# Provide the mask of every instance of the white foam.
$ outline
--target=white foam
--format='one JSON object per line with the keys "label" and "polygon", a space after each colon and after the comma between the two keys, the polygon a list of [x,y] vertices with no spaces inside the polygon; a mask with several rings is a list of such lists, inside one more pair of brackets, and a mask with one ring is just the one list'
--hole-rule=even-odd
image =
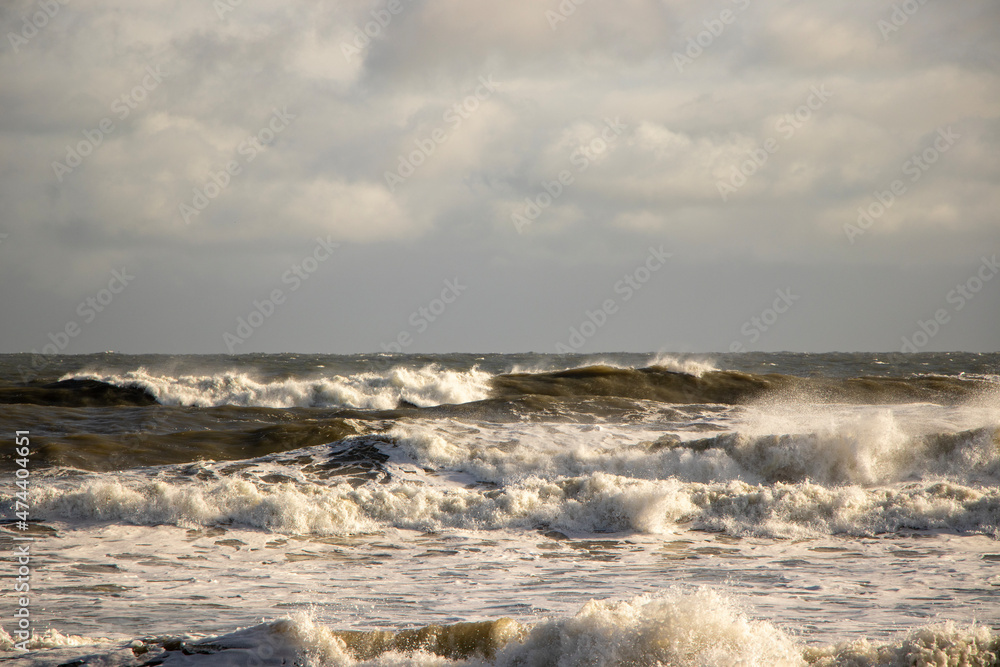
{"label": "white foam", "polygon": [[621,665],[672,665],[678,667],[833,667],[843,665],[862,667],[965,665],[994,665],[999,640],[988,628],[941,623],[917,629],[889,643],[876,644],[864,638],[834,646],[805,647],[786,632],[769,622],[752,619],[736,600],[706,588],[687,590],[672,588],[654,595],[640,595],[624,601],[590,600],[575,615],[543,620],[526,629],[514,622],[496,624],[491,636],[493,645],[499,645],[493,656],[478,653],[467,659],[451,659],[429,652],[429,645],[409,651],[389,650],[366,660],[355,659],[342,634],[316,620],[313,614],[299,612],[278,621],[202,641],[205,648],[183,651],[154,650],[150,655],[166,667],[195,667],[218,664],[282,665],[292,663],[331,667],[548,667],[617,667]]}
{"label": "white foam", "polygon": [[[37,508],[41,516],[147,524],[200,525],[228,523],[292,534],[340,535],[376,532],[387,528],[491,530],[549,527],[571,531],[635,531],[660,535],[681,525],[723,530],[735,535],[790,537],[837,534],[868,535],[905,528],[934,528],[1000,535],[1000,430],[987,428],[923,440],[905,414],[882,408],[835,406],[836,410],[805,416],[799,427],[807,431],[780,436],[758,435],[775,426],[791,429],[793,423],[784,416],[749,411],[735,433],[724,434],[697,447],[649,444],[661,433],[644,424],[599,428],[577,424],[491,424],[441,420],[398,423],[377,446],[392,455],[388,483],[367,483],[355,488],[345,478],[314,478],[293,460],[298,453],[319,461],[330,448],[323,446],[263,459],[241,473],[246,479],[234,479],[213,464],[217,481],[168,481],[170,467],[153,480],[145,470],[130,475],[94,475],[74,480],[75,486],[40,483]],[[296,482],[268,485],[262,478],[277,472]]]}
{"label": "white foam", "polygon": [[422,407],[482,400],[489,396],[490,374],[475,368],[468,371],[453,371],[430,365],[422,368],[397,367],[382,373],[369,372],[345,376],[317,377],[310,379],[261,380],[243,372],[230,371],[208,375],[180,375],[158,374],[141,367],[124,373],[109,373],[95,372],[66,375],[61,379],[92,379],[119,386],[135,386],[143,388],[162,404],[204,407],[227,405],[283,408],[298,407],[343,407],[369,409],[393,409],[403,400]]}
{"label": "white foam", "polygon": [[924,429],[905,428],[906,421],[891,411],[854,407],[821,423],[805,420],[798,428],[816,428],[800,432],[785,422],[775,426],[790,429],[773,436],[754,419],[733,425],[737,432],[703,438],[704,433],[678,432],[680,440],[701,440],[694,445],[651,445],[664,434],[644,424],[601,427],[561,424],[470,425],[452,420],[398,424],[389,433],[420,467],[463,471],[480,481],[505,484],[533,476],[553,479],[593,474],[601,472],[639,479],[710,483],[740,481],[752,483],[813,481],[827,485],[851,484],[869,486],[910,481],[946,481],[972,485],[995,485],[1000,479],[1000,429],[987,427],[965,432],[922,433]]}
{"label": "white foam", "polygon": [[342,534],[372,532],[378,526],[351,497],[349,484],[333,488],[302,486],[257,484],[248,480],[230,479],[209,483],[178,483],[163,481],[122,481],[110,475],[103,475],[76,488],[41,487],[36,498],[36,508],[55,517],[133,523],[141,525],[170,524],[188,526],[228,523],[294,534]]}
{"label": "white foam", "polygon": [[575,478],[545,479],[533,477],[495,489],[446,487],[413,481],[366,484],[357,488],[345,483],[336,486],[273,484],[235,478],[211,482],[124,481],[106,475],[72,488],[39,485],[35,509],[39,517],[123,522],[144,525],[170,524],[181,525],[233,524],[291,534],[359,534],[394,528],[422,530],[460,529],[473,530],[530,529],[545,526],[578,533],[625,531],[660,534],[685,526],[701,527],[743,536],[802,537],[829,534],[869,535],[906,529],[945,529],[1000,536],[1000,488],[981,489],[946,483],[869,488],[854,486],[830,487],[811,483],[756,485],[739,482],[703,484],[664,480],[641,480],[596,472]]}
{"label": "white foam", "polygon": [[[995,665],[1000,638],[985,627],[940,623],[918,628],[885,643],[875,643],[864,637],[832,646],[806,647],[773,623],[752,618],[739,600],[709,588],[685,589],[672,587],[654,594],[644,594],[625,600],[591,600],[572,615],[538,620],[526,627],[510,620],[494,624],[489,643],[492,655],[477,653],[467,659],[451,659],[429,652],[429,645],[411,650],[390,650],[364,660],[355,659],[342,633],[316,619],[316,612],[297,612],[280,620],[215,637],[186,637],[187,650],[165,650],[156,644],[135,641],[115,649],[104,640],[86,640],[50,631],[44,637],[65,639],[53,643],[41,638],[32,642],[32,650],[89,646],[90,664],[136,664],[129,647],[145,647],[148,652],[138,658],[171,667],[254,664],[263,666],[297,664],[319,667],[499,667],[617,667],[621,665],[672,665],[678,667],[833,667],[845,665],[865,667],[964,665]],[[47,664],[45,658],[69,661],[73,654],[62,651],[24,654],[24,664]]]}
{"label": "white foam", "polygon": [[956,665],[979,666],[997,665],[1000,658],[1000,638],[983,626],[962,627],[950,622],[922,627],[912,631],[892,644],[875,644],[864,638],[830,647],[805,649],[804,653],[809,665],[816,667],[836,667],[843,666],[874,667],[904,665],[908,667],[935,667]]}
{"label": "white foam", "polygon": [[734,604],[719,594],[705,589],[686,593],[678,591],[652,596],[643,595],[626,601],[590,601],[574,616],[541,622],[529,630],[523,642],[512,637],[491,660],[479,656],[467,661],[450,660],[422,651],[408,653],[388,652],[363,663],[353,660],[344,641],[333,632],[301,614],[286,622],[287,632],[296,639],[316,664],[389,666],[406,665],[493,665],[497,667],[540,667],[551,665],[574,667],[609,667],[621,665],[697,665],[703,667],[730,667],[734,665],[772,667],[803,665],[801,651],[786,634],[766,622],[752,621]]}
{"label": "white foam", "polygon": [[499,653],[495,662],[499,665],[572,665],[600,667],[615,665],[697,665],[705,667],[730,667],[734,665],[779,667],[803,664],[800,651],[787,635],[768,623],[750,620],[733,602],[710,590],[702,589],[687,593],[675,591],[655,596],[641,596],[622,602],[590,601],[574,617],[546,622],[534,627],[523,644],[510,645]]}
{"label": "white foam", "polygon": [[719,370],[711,359],[680,358],[674,355],[660,353],[655,356],[647,365],[651,367],[655,366],[664,368],[671,371],[679,372],[700,377],[705,373]]}
{"label": "white foam", "polygon": [[698,453],[683,448],[651,450],[649,444],[663,434],[647,427],[625,428],[597,428],[566,424],[545,424],[481,425],[471,434],[468,425],[449,420],[438,420],[432,425],[421,423],[397,424],[388,434],[419,466],[443,471],[458,470],[472,475],[477,481],[506,484],[532,477],[555,479],[599,473],[606,473],[639,479],[662,480],[673,478],[687,482],[703,482],[741,480],[758,482],[758,477],[742,468],[719,448]]}
{"label": "white foam", "polygon": [[[96,638],[64,634],[53,628],[49,628],[40,632],[33,632],[30,638],[26,641],[25,646],[30,650],[102,645],[113,644],[113,640],[106,638]],[[0,651],[11,651],[21,640],[13,637],[0,627]]]}
{"label": "white foam", "polygon": [[291,663],[330,667],[466,666],[471,667],[541,667],[552,665],[571,667],[616,667],[622,665],[666,665],[710,667],[786,667],[803,665],[801,649],[786,633],[766,622],[751,620],[734,602],[713,591],[704,589],[687,592],[673,590],[653,596],[643,595],[624,601],[590,601],[573,616],[542,621],[526,631],[515,623],[502,623],[493,631],[492,641],[501,646],[491,658],[479,653],[466,660],[446,658],[423,649],[386,651],[369,660],[356,660],[341,635],[302,611],[278,621],[207,640],[208,650],[157,652],[153,655],[166,667],[236,664],[278,665]]}
{"label": "white foam", "polygon": [[[749,472],[756,472],[766,478],[811,479],[827,484],[850,484],[871,485],[916,480],[944,480],[969,484],[987,483],[994,486],[1000,478],[1000,419],[993,410],[970,406],[948,407],[923,404],[888,406],[805,405],[781,404],[748,407],[733,427],[739,433],[739,442],[730,451]],[[938,444],[949,437],[954,439],[954,446],[942,448]]]}

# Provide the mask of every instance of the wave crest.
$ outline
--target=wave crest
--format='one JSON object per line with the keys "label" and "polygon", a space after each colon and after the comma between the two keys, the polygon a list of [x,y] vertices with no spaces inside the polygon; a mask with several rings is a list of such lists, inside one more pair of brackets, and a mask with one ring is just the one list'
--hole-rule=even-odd
{"label": "wave crest", "polygon": [[697,375],[656,366],[637,369],[595,365],[566,370],[536,373],[511,373],[493,378],[494,395],[509,398],[530,394],[563,397],[594,396],[625,398],[681,404],[690,403],[745,404],[768,398],[806,399],[821,403],[882,404],[893,403],[934,402],[950,404],[972,399],[997,390],[996,384],[990,381],[938,376],[907,377],[809,378],[778,374],[761,375],[736,371],[703,370]]}
{"label": "wave crest", "polygon": [[462,529],[478,530],[554,528],[577,533],[634,531],[661,535],[682,524],[742,536],[773,537],[807,537],[828,534],[867,536],[904,529],[941,529],[1000,536],[1000,491],[942,482],[898,488],[826,487],[808,482],[765,486],[743,483],[685,484],[675,480],[647,481],[597,473],[580,477],[549,480],[531,478],[499,489],[442,487],[418,482],[367,483],[356,487],[348,483],[326,486],[228,479],[212,482],[126,482],[102,479],[68,489],[40,487],[36,502],[37,516],[52,519],[78,519],[125,522],[143,525],[191,525],[234,524],[291,534],[370,534],[390,527],[420,530]]}
{"label": "wave crest", "polygon": [[94,380],[114,386],[140,388],[162,404],[200,407],[235,406],[280,408],[303,407],[340,407],[364,409],[392,409],[403,403],[425,407],[482,400],[488,396],[490,375],[475,368],[465,371],[453,371],[430,365],[417,369],[397,367],[385,372],[370,372],[344,376],[263,380],[242,372],[232,371],[209,375],[178,375],[158,374],[141,367],[124,373],[83,373],[66,376],[63,380]]}
{"label": "wave crest", "polygon": [[682,358],[675,355],[659,353],[647,365],[653,368],[661,368],[669,371],[678,372],[700,377],[706,373],[720,370],[711,360],[707,359]]}
{"label": "wave crest", "polygon": [[949,622],[916,629],[897,643],[885,645],[874,644],[865,638],[831,647],[807,648],[803,653],[809,665],[816,667],[856,666],[861,667],[893,667],[904,665],[908,667],[937,667],[943,665],[966,665],[970,667],[991,667],[1000,664],[1000,638],[984,627],[963,628]]}
{"label": "wave crest", "polygon": [[802,646],[786,631],[767,621],[752,619],[737,600],[707,588],[689,589],[671,588],[653,595],[645,594],[621,601],[590,600],[576,614],[523,624],[508,618],[448,625],[430,625],[404,630],[340,631],[322,624],[311,614],[300,612],[283,619],[210,639],[173,638],[133,641],[129,647],[148,664],[161,664],[165,667],[229,664],[286,665],[291,663],[345,667],[547,667],[611,667],[630,666],[721,667],[938,667],[942,665],[995,666],[1000,655],[1000,637],[984,627],[961,627],[948,623],[922,627],[888,643],[876,644],[864,638],[834,646],[816,647]]}

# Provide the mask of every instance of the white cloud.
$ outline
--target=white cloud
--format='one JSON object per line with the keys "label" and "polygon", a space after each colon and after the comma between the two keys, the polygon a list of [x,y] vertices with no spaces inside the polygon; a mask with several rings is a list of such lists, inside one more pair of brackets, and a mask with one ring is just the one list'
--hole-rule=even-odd
{"label": "white cloud", "polygon": [[[459,231],[456,252],[469,241],[557,255],[569,249],[597,265],[606,260],[601,248],[628,234],[642,240],[666,235],[707,256],[763,256],[771,260],[888,261],[974,252],[995,229],[1000,200],[998,42],[992,37],[1000,9],[985,0],[950,6],[931,2],[885,39],[875,23],[893,12],[892,2],[751,2],[683,73],[675,68],[672,54],[732,2],[711,7],[691,0],[587,1],[552,27],[546,11],[558,11],[558,1],[515,0],[502,3],[402,0],[402,9],[351,59],[342,48],[386,3],[342,0],[325,4],[271,0],[243,3],[220,19],[210,5],[156,0],[133,5],[97,0],[66,5],[47,27],[18,48],[0,50],[0,195],[4,203],[3,232],[16,232],[27,252],[13,257],[6,242],[0,271],[53,278],[31,255],[44,247],[60,281],[91,274],[102,261],[161,247],[184,249],[225,244],[235,239],[265,255],[284,247],[290,235],[330,234],[357,244],[414,242]],[[949,125],[964,138],[905,194],[863,244],[852,247],[836,231],[879,189],[898,177],[905,160]],[[575,180],[522,236],[509,217],[567,168]],[[781,146],[727,202],[720,198],[718,184],[772,136]],[[386,186],[385,173],[439,129],[447,136],[394,193]],[[52,168],[107,116],[116,128],[60,182]],[[605,119],[620,117],[629,128],[581,171],[570,157],[600,134]],[[187,224],[180,209],[234,160],[242,171]],[[251,163],[239,148],[285,107],[296,117]],[[788,137],[779,130],[781,120],[801,106],[814,86],[826,85],[834,94]],[[141,85],[148,67],[163,67],[164,80],[123,119],[113,111],[114,102]],[[444,114],[475,91],[481,76],[493,76],[499,86],[456,126]],[[33,2],[9,2],[0,13],[0,32],[18,31]],[[938,243],[941,228],[954,234],[947,248]]]}

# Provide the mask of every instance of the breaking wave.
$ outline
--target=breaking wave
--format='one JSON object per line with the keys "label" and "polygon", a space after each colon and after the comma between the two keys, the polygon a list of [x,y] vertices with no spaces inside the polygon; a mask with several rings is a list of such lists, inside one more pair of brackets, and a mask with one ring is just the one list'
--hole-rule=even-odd
{"label": "breaking wave", "polygon": [[512,400],[532,396],[569,398],[594,397],[653,401],[677,404],[746,404],[770,398],[791,398],[819,403],[875,404],[922,403],[956,404],[990,393],[998,393],[998,382],[987,377],[964,377],[925,375],[902,377],[809,378],[780,374],[758,374],[715,369],[709,362],[660,356],[644,368],[597,365],[560,370],[492,374],[475,367],[468,370],[448,370],[432,364],[419,368],[400,366],[384,371],[341,375],[264,379],[235,370],[202,375],[193,374],[175,375],[153,372],[144,367],[124,372],[79,372],[65,375],[55,384],[0,388],[0,403],[28,403],[69,406],[107,406],[159,404],[200,407],[231,406],[284,408],[299,407],[333,407],[386,410],[402,406],[427,407],[480,401],[488,398]]}
{"label": "breaking wave", "polygon": [[344,376],[263,380],[244,373],[232,371],[210,375],[179,375],[156,374],[143,368],[118,374],[87,373],[73,375],[62,380],[91,380],[114,386],[140,389],[161,404],[201,407],[213,407],[226,405],[281,408],[302,407],[343,407],[365,409],[393,409],[402,403],[422,407],[477,401],[488,397],[490,375],[475,368],[467,371],[445,370],[432,365],[417,369],[397,367],[385,372],[369,372]]}
{"label": "breaking wave", "polygon": [[718,371],[719,370],[711,360],[705,359],[683,358],[674,355],[664,354],[661,353],[655,356],[647,365],[653,368],[661,368],[669,371],[685,373],[699,377],[708,372]]}
{"label": "breaking wave", "polygon": [[156,403],[155,398],[141,386],[122,386],[93,379],[72,377],[53,383],[0,387],[0,404],[27,404],[69,407],[97,407],[148,406]]}
{"label": "breaking wave", "polygon": [[634,531],[658,535],[682,527],[724,531],[736,536],[799,537],[834,534],[867,536],[904,529],[938,529],[1000,536],[1000,488],[982,489],[946,482],[913,484],[899,487],[829,487],[812,483],[757,485],[740,482],[702,484],[665,480],[637,480],[603,472],[578,477],[553,479],[531,478],[499,488],[452,488],[412,481],[380,483],[319,485],[232,478],[206,482],[92,480],[71,488],[42,487],[36,495],[36,516],[47,519],[124,522],[145,525],[193,525],[232,524],[290,534],[370,534],[390,527],[420,530],[462,529],[477,530],[550,528],[579,533]]}
{"label": "breaking wave", "polygon": [[762,375],[732,371],[703,370],[697,375],[656,366],[636,369],[598,365],[559,371],[535,373],[515,373],[497,376],[492,382],[494,395],[508,398],[529,394],[565,397],[582,396],[600,396],[651,400],[670,403],[699,403],[744,404],[770,397],[786,397],[825,403],[877,404],[925,402],[950,404],[968,400],[988,391],[996,391],[996,383],[986,380],[939,376],[920,376],[905,378],[876,377],[840,378],[808,378],[779,374]]}
{"label": "breaking wave", "polygon": [[953,481],[969,485],[1000,483],[1000,427],[981,427],[958,432],[908,433],[891,413],[862,414],[818,431],[778,435],[731,432],[705,438],[684,439],[673,433],[631,444],[615,433],[593,444],[583,441],[586,432],[571,431],[559,437],[549,429],[502,427],[488,437],[469,442],[420,424],[398,425],[389,432],[396,444],[421,467],[466,472],[482,483],[507,484],[529,477],[554,478],[606,473],[637,479],[706,482],[790,483],[811,481],[830,486],[888,484],[919,481]]}
{"label": "breaking wave", "polygon": [[[589,601],[574,615],[521,623],[508,618],[448,625],[431,625],[405,630],[350,631],[332,629],[305,612],[221,636],[206,638],[183,637],[134,640],[99,664],[184,666],[217,665],[307,665],[317,667],[399,667],[403,665],[437,667],[651,667],[665,665],[677,667],[936,667],[947,665],[994,667],[1000,659],[1000,638],[985,627],[962,627],[949,623],[921,627],[888,643],[874,643],[864,638],[834,646],[810,647],[799,644],[791,633],[767,621],[753,619],[737,601],[707,588],[688,590],[672,588],[654,595],[647,594],[621,601]],[[9,635],[0,634],[0,650],[9,650]],[[30,649],[42,648],[46,643],[33,642]],[[74,643],[56,643],[61,646],[78,646]]]}

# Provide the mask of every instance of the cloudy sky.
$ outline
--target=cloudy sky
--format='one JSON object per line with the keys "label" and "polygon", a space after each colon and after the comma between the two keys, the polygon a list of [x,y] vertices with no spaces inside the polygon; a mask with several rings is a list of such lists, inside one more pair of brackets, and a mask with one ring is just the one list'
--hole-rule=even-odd
{"label": "cloudy sky", "polygon": [[561,351],[900,350],[1000,351],[1000,187],[1000,5],[991,0],[921,1],[643,0],[334,0],[322,3],[290,0],[7,1],[0,13],[0,351],[129,352],[330,352]]}

